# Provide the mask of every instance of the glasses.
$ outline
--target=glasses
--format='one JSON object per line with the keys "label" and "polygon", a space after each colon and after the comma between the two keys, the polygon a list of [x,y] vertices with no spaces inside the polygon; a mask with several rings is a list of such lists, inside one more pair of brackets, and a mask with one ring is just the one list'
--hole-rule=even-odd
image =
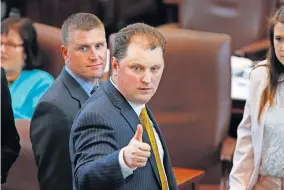
{"label": "glasses", "polygon": [[4,45],[6,49],[9,50],[15,51],[16,50],[21,47],[23,47],[23,44],[16,44],[8,42],[5,43],[1,42],[1,49]]}

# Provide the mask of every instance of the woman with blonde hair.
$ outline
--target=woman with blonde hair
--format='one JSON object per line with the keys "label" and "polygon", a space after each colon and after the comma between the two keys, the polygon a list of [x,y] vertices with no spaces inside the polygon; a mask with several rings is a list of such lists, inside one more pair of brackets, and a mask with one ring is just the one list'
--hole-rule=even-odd
{"label": "woman with blonde hair", "polygon": [[248,98],[246,102],[243,118],[238,128],[238,136],[236,148],[233,161],[233,167],[230,176],[230,190],[284,190],[284,5],[274,14],[269,23],[268,27],[270,46],[266,61],[261,62],[252,70],[250,78],[250,90]]}

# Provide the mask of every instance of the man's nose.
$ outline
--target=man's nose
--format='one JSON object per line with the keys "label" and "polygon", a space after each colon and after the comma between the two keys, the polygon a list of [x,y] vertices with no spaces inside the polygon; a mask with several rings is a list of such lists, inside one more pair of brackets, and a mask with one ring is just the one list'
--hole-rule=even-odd
{"label": "man's nose", "polygon": [[90,53],[90,57],[89,58],[93,60],[97,59],[97,51],[95,47],[92,47]]}
{"label": "man's nose", "polygon": [[147,71],[146,70],[142,79],[143,82],[148,84],[149,83],[151,82],[151,77],[149,72]]}

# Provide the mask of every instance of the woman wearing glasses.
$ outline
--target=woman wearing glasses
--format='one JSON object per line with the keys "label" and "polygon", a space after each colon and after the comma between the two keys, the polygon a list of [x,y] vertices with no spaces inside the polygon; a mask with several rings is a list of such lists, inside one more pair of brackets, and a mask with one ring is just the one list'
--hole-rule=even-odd
{"label": "woman wearing glasses", "polygon": [[37,35],[32,23],[28,18],[16,18],[10,17],[1,22],[1,65],[5,70],[7,77],[12,100],[12,106],[15,118],[16,119],[31,119],[33,113],[37,103],[46,90],[50,87],[54,80],[52,76],[46,72],[38,69],[42,66],[38,59],[39,55],[39,48],[37,42]]}

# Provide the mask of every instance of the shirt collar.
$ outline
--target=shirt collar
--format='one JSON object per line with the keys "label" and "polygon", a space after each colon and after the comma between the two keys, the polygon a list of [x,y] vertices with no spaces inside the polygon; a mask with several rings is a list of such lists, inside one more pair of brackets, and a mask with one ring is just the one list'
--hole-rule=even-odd
{"label": "shirt collar", "polygon": [[77,81],[84,90],[90,97],[91,93],[91,92],[94,86],[92,82],[85,80],[75,75],[71,70],[71,69],[68,68],[68,66],[65,66],[65,70]]}
{"label": "shirt collar", "polygon": [[279,77],[278,82],[280,82],[284,81],[284,73],[282,73]]}
{"label": "shirt collar", "polygon": [[[145,106],[145,104],[140,105],[142,104],[136,104],[132,102],[127,100],[127,101],[133,109],[139,118],[142,108],[146,107]],[[119,88],[118,88],[114,82],[112,80],[110,76],[110,81],[116,89],[120,92]]]}

